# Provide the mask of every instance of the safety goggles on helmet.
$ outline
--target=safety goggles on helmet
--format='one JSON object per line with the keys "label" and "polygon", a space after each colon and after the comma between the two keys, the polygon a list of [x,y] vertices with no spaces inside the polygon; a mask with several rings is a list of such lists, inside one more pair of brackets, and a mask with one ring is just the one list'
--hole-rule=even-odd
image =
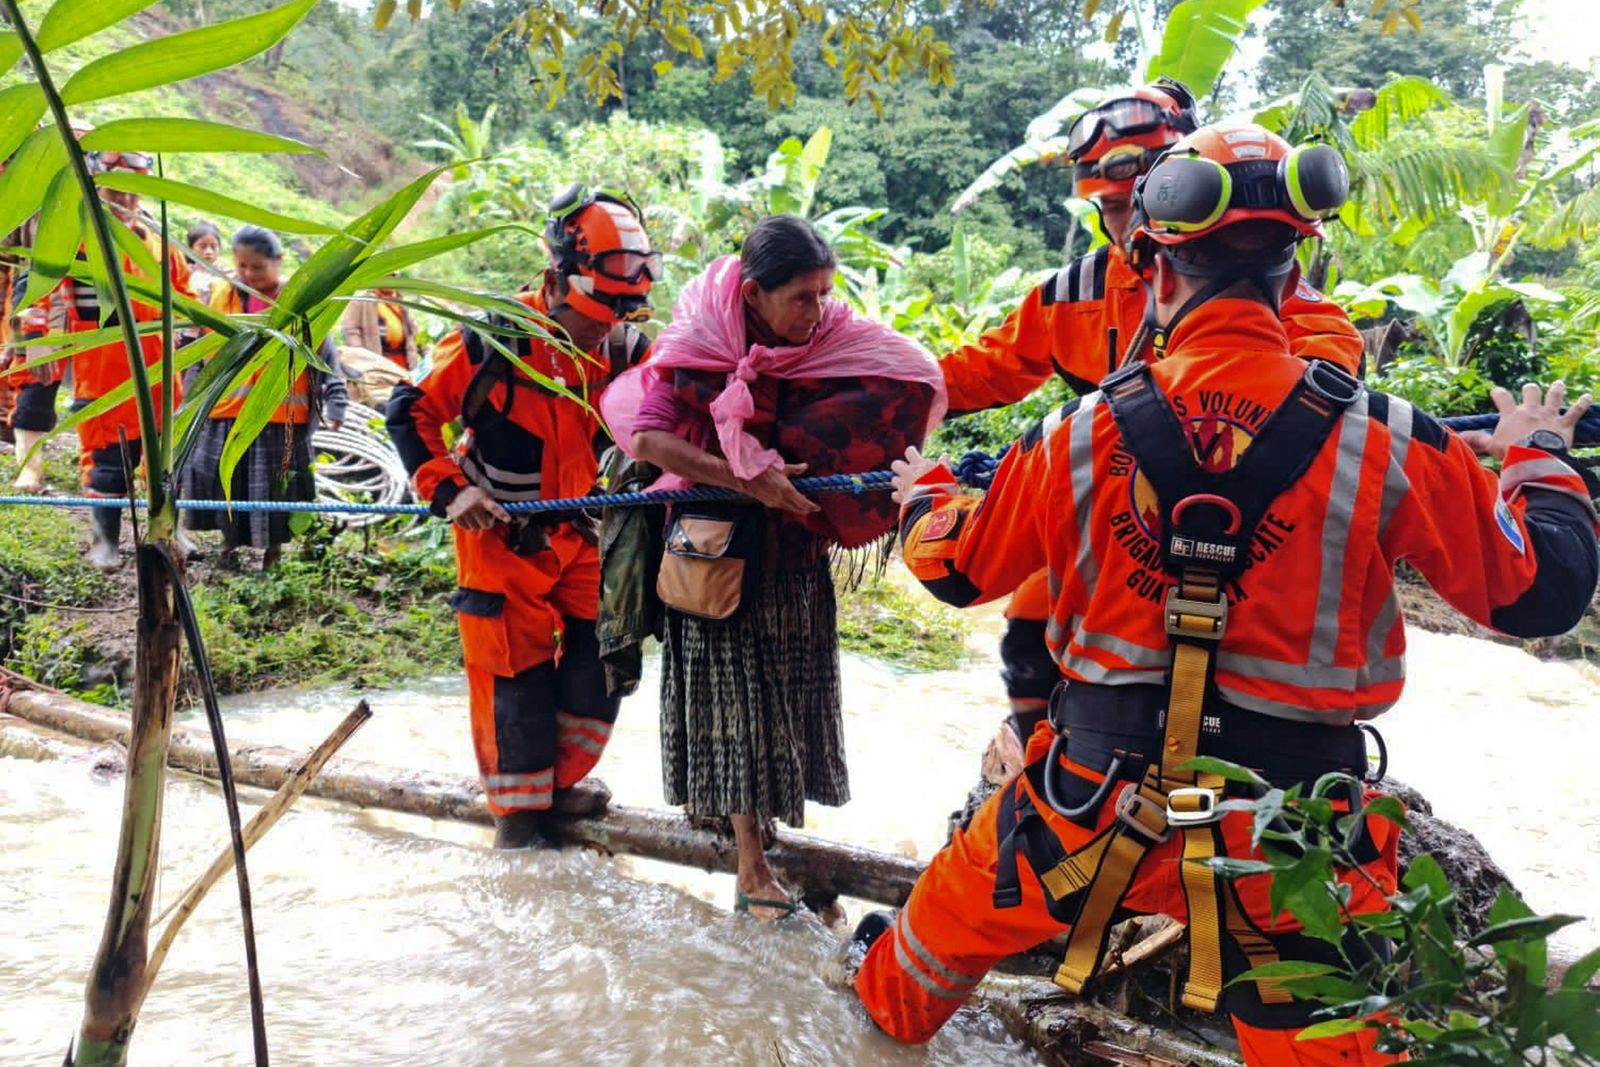
{"label": "safety goggles on helmet", "polygon": [[642,220],[643,212],[637,204],[625,191],[612,187],[603,187],[592,190],[581,182],[575,182],[553,198],[548,210],[552,223],[562,223],[574,217],[596,202],[604,201],[619,204],[627,208]]}
{"label": "safety goggles on helmet", "polygon": [[1180,135],[1194,130],[1197,124],[1193,96],[1182,83],[1164,77],[1150,89],[1170,99],[1177,109],[1137,95],[1116,98],[1080,114],[1068,129],[1066,154],[1070,160],[1077,161],[1104,135],[1111,139],[1132,137],[1167,128]]}
{"label": "safety goggles on helmet", "polygon": [[624,249],[614,249],[580,257],[584,264],[599,276],[623,283],[635,284],[648,277],[653,282],[662,278],[662,258],[659,252],[646,253]]}
{"label": "safety goggles on helmet", "polygon": [[1074,168],[1074,182],[1097,180],[1116,182],[1130,182],[1148,171],[1156,154],[1143,146],[1123,145],[1112,149],[1095,161],[1077,163]]}
{"label": "safety goggles on helmet", "polygon": [[148,173],[153,167],[153,158],[145,153],[108,150],[89,153],[88,159],[94,172],[102,172],[119,169],[143,173]]}
{"label": "safety goggles on helmet", "polygon": [[1279,159],[1250,159],[1224,164],[1196,153],[1168,153],[1159,159],[1135,188],[1135,200],[1152,230],[1178,234],[1198,233],[1217,225],[1230,209],[1244,209],[1253,213],[1280,212],[1307,225],[1336,216],[1350,189],[1348,171],[1341,154],[1325,143],[1298,146]]}

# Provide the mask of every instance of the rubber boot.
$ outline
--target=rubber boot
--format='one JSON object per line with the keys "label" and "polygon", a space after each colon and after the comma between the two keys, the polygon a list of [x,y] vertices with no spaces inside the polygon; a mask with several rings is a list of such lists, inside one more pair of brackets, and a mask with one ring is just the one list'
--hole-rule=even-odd
{"label": "rubber boot", "polygon": [[91,509],[92,517],[92,540],[87,556],[89,562],[102,571],[112,571],[120,566],[119,544],[122,513],[120,508],[108,507],[96,507]]}
{"label": "rubber boot", "polygon": [[186,561],[195,561],[202,557],[203,552],[199,544],[192,539],[181,524],[176,533],[175,542],[177,549]]}
{"label": "rubber boot", "polygon": [[540,826],[546,813],[542,811],[523,810],[504,815],[494,815],[495,832],[494,845],[495,849],[510,850],[548,847],[550,842]]}
{"label": "rubber boot", "polygon": [[35,445],[44,439],[45,433],[21,429],[16,429],[15,434],[15,444],[19,467],[19,472],[13,484],[15,491],[25,494],[38,494],[44,487],[43,462],[43,453],[42,449],[33,452],[31,458],[24,459]]}
{"label": "rubber boot", "polygon": [[612,792],[602,780],[594,777],[585,777],[574,787],[554,789],[552,811],[560,815],[578,817],[601,815],[605,812],[612,798]]}
{"label": "rubber boot", "polygon": [[859,946],[863,952],[892,927],[895,917],[893,911],[883,910],[875,910],[868,913],[860,920],[851,936],[851,942]]}

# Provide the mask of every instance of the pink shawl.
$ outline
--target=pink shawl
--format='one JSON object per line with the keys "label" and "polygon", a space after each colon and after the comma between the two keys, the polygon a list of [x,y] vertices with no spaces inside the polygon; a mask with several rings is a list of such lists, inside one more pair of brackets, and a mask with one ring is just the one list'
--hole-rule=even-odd
{"label": "pink shawl", "polygon": [[927,384],[935,391],[926,431],[932,432],[948,408],[943,376],[936,359],[919,345],[886,326],[857,315],[840,299],[829,300],[819,325],[806,345],[771,348],[747,344],[739,258],[731,255],[720,258],[685,286],[674,309],[672,321],[655,340],[646,362],[624,373],[605,390],[599,406],[618,444],[629,449],[635,416],[643,399],[664,375],[678,369],[726,372],[727,386],[710,407],[716,437],[734,475],[745,480],[785,462],[777,451],[765,448],[743,428],[755,411],[749,384],[760,377],[795,378],[876,377]]}

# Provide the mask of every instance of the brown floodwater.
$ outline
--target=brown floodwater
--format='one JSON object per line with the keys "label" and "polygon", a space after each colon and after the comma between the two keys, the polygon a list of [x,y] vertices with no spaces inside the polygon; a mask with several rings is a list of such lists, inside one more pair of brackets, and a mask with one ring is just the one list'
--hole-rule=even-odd
{"label": "brown floodwater", "polygon": [[[965,1011],[927,1048],[903,1049],[875,1032],[851,997],[825,985],[820,976],[835,942],[803,923],[774,928],[729,915],[730,877],[578,852],[503,855],[488,849],[486,830],[304,800],[250,855],[270,1031],[276,1064],[1027,1064],[1034,1058],[981,1012]],[[1599,672],[1472,639],[1415,633],[1407,699],[1379,723],[1389,740],[1392,770],[1431,797],[1438,812],[1477,833],[1539,910],[1596,914],[1592,885],[1600,881],[1600,805],[1587,768]],[[122,785],[95,780],[86,761],[45,764],[0,759],[0,1064],[57,1064],[79,1017],[83,972],[99,938]],[[854,799],[841,809],[810,808],[807,831],[925,859],[943,843],[945,814],[960,806],[1004,707],[986,634],[974,663],[958,671],[916,675],[850,656],[845,661],[846,730]],[[222,883],[181,936],[138,1028],[134,1064],[249,1063],[249,1032],[232,882]],[[472,773],[463,684],[451,677],[371,697],[376,715],[344,754],[387,764]],[[305,748],[321,738],[354,702],[353,692],[268,693],[229,702],[230,735]],[[169,793],[162,898],[174,898],[224,841],[222,805],[214,788],[180,777]],[[623,804],[661,806],[653,675],[626,705],[601,771]],[[1600,925],[1590,922],[1557,935],[1556,955],[1569,957],[1600,942]]]}

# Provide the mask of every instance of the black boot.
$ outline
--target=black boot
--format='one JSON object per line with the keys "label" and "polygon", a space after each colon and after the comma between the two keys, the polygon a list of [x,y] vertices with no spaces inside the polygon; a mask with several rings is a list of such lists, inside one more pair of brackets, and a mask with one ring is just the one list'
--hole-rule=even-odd
{"label": "black boot", "polygon": [[542,824],[546,813],[542,811],[522,810],[506,815],[493,815],[495,827],[494,848],[509,850],[550,847],[551,843],[543,831]]}
{"label": "black boot", "polygon": [[860,946],[862,950],[870,948],[872,944],[892,927],[895,917],[893,911],[883,910],[875,910],[867,914],[860,920],[851,936],[852,943]]}
{"label": "black boot", "polygon": [[92,539],[86,559],[94,566],[103,571],[115,570],[120,564],[119,543],[122,513],[119,507],[95,507],[91,509],[92,521]]}

